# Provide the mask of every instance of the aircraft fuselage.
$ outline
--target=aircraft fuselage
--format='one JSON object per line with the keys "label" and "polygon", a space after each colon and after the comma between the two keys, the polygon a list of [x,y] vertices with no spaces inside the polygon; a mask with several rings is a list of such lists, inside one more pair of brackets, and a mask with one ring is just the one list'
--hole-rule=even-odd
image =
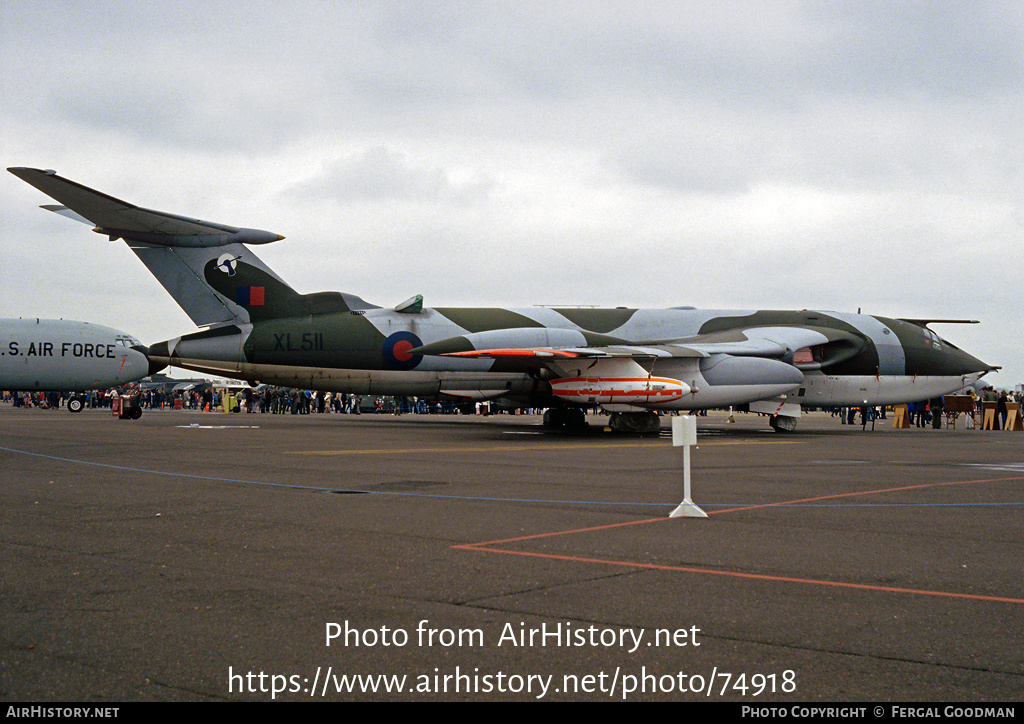
{"label": "aircraft fuselage", "polygon": [[[413,314],[378,308],[341,311],[222,327],[151,346],[153,361],[255,381],[351,393],[475,399],[504,396],[531,400],[538,405],[551,400],[550,381],[559,377],[541,357],[460,357],[451,355],[488,347],[543,346],[541,337],[577,334],[580,342],[648,349],[651,358],[640,365],[646,374],[684,381],[687,391],[671,400],[652,400],[635,406],[651,409],[694,409],[742,403],[781,396],[804,405],[888,404],[924,399],[953,391],[973,382],[989,367],[938,337],[931,329],[910,322],[867,315],[812,311],[755,311],[540,308],[521,309],[481,308],[425,308]],[[753,328],[782,331],[779,353],[771,358],[743,353],[744,331]],[[685,348],[687,338],[709,338],[722,339],[722,352],[701,356],[659,356],[659,347]],[[790,328],[822,330],[821,343],[798,350],[785,348],[785,332]],[[614,404],[614,400],[598,392],[588,396],[585,389],[575,404]],[[575,365],[568,376],[587,379],[585,365]]]}
{"label": "aircraft fuselage", "polygon": [[149,373],[149,362],[142,350],[132,348],[142,346],[135,338],[111,328],[84,322],[30,318],[0,320],[0,389],[31,391],[84,391],[92,389],[106,389],[139,379]]}
{"label": "aircraft fuselage", "polygon": [[505,397],[530,405],[578,408],[596,406],[631,417],[629,425],[657,410],[684,410],[750,403],[776,417],[794,418],[802,405],[887,404],[921,400],[960,389],[993,368],[944,341],[928,327],[929,320],[905,320],[846,313],[811,311],[725,311],[678,308],[655,310],[533,307],[524,309],[425,307],[419,294],[388,310],[345,292],[298,293],[254,254],[248,245],[276,242],[284,237],[270,232],[229,226],[142,208],[60,177],[54,171],[18,167],[8,170],[61,203],[43,208],[91,224],[96,232],[124,241],[202,331],[150,346],[150,362],[267,383],[358,394],[405,395],[478,400]]}

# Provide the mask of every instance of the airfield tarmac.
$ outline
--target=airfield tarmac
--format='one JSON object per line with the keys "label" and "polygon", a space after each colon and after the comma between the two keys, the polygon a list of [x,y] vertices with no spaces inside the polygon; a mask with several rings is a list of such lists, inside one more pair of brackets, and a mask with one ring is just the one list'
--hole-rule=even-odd
{"label": "airfield tarmac", "polygon": [[889,419],[866,431],[823,414],[806,415],[794,434],[773,434],[758,416],[699,418],[699,447],[692,452],[694,497],[709,519],[668,519],[682,495],[681,453],[668,439],[543,433],[535,417],[284,415],[148,412],[138,421],[117,421],[104,412],[18,410],[0,407],[4,555],[0,615],[0,697],[8,701],[426,700],[724,700],[750,703],[828,701],[1019,701],[1024,690],[1024,589],[1023,576],[1024,433],[892,428]]}

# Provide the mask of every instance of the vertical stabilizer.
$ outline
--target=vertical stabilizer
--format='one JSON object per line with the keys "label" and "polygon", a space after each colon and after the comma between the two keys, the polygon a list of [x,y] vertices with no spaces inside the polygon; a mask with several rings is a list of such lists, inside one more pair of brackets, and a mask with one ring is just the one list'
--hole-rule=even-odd
{"label": "vertical stabilizer", "polygon": [[275,274],[254,254],[243,245],[238,243],[212,248],[172,247],[132,242],[128,245],[197,326],[210,326],[224,323],[245,324],[273,317],[302,315],[302,297]]}

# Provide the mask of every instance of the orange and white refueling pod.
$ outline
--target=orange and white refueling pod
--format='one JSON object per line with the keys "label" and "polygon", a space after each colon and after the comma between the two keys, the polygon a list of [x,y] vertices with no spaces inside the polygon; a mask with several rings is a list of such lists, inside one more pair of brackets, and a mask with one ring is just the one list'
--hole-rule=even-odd
{"label": "orange and white refueling pod", "polygon": [[594,377],[560,378],[550,382],[553,394],[560,399],[577,404],[611,404],[654,405],[676,401],[690,392],[690,386],[679,380],[668,378],[648,376],[632,378],[602,378]]}
{"label": "orange and white refueling pod", "polygon": [[[679,379],[653,376],[634,360],[627,358],[612,358],[589,363],[587,369],[579,369],[579,376],[558,378],[550,382],[552,392],[555,396],[568,402],[583,405],[595,404],[656,405],[677,401],[691,392],[690,386]],[[586,377],[585,372],[592,372]]]}

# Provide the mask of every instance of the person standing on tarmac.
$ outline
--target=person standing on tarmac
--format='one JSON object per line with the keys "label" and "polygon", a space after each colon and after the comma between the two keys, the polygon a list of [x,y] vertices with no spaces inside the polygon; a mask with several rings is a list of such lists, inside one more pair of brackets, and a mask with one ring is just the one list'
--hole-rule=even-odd
{"label": "person standing on tarmac", "polygon": [[927,421],[927,401],[923,400],[915,403],[915,425],[922,428],[926,427]]}
{"label": "person standing on tarmac", "polygon": [[930,403],[930,406],[932,414],[932,425],[933,429],[941,429],[944,406],[944,399],[941,395],[932,399]]}

